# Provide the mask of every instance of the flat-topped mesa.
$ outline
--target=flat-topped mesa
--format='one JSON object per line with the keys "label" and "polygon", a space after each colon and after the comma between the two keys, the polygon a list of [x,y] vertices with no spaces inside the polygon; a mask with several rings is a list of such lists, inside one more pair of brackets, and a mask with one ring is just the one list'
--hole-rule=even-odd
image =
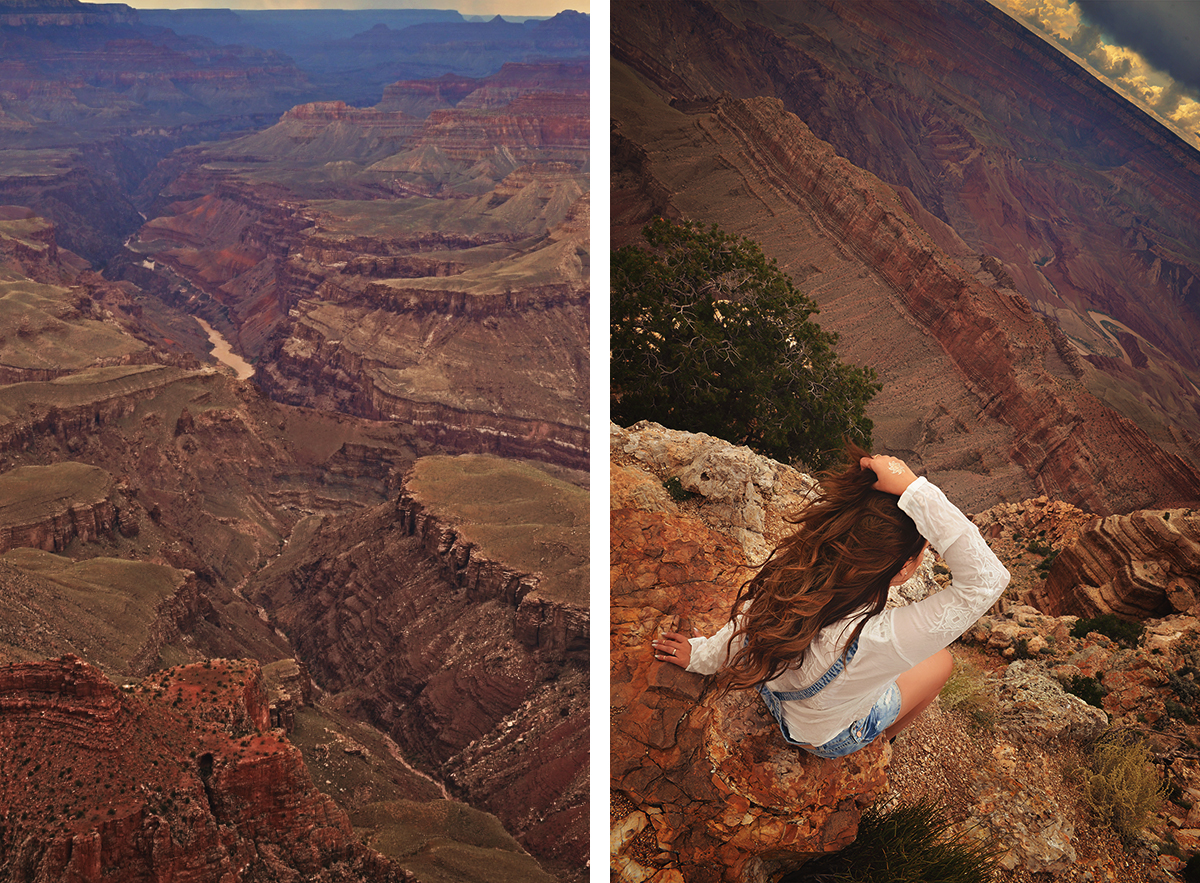
{"label": "flat-topped mesa", "polygon": [[313,120],[322,122],[345,121],[370,125],[391,120],[397,121],[411,119],[401,111],[383,112],[373,108],[363,108],[351,106],[340,100],[312,102],[295,106],[282,114],[280,121],[294,120],[307,121]]}
{"label": "flat-topped mesa", "polygon": [[48,26],[67,27],[106,25],[134,24],[138,22],[138,15],[132,7],[122,3],[85,3],[68,0],[5,0],[0,5],[0,27],[44,27]]}
{"label": "flat-topped mesa", "polygon": [[[491,524],[470,524],[470,518],[477,508],[448,498],[436,487],[441,480],[431,464],[438,463],[453,471],[460,462],[469,470],[480,468],[476,464],[496,463],[503,474],[503,461],[470,456],[458,458],[424,458],[418,462],[396,502],[397,522],[402,530],[418,539],[430,558],[436,562],[445,579],[477,599],[497,599],[515,610],[512,634],[526,646],[554,658],[586,660],[589,625],[589,610],[585,579],[578,567],[564,570],[564,562],[585,560],[585,549],[570,548],[559,523],[546,530],[542,538],[525,537],[526,542],[553,546],[555,558],[547,563],[546,571],[530,571],[520,563],[495,560],[503,552]],[[547,517],[564,509],[564,502],[545,499],[544,512]],[[531,560],[530,549],[524,549],[515,557],[524,563]]]}
{"label": "flat-topped mesa", "polygon": [[1112,613],[1127,619],[1142,620],[1177,613],[1196,613],[1200,592],[1200,512],[1191,508],[1141,511],[1095,519],[1072,546],[1065,547],[1055,559],[1044,585],[1034,590],[1032,600],[1039,609],[1052,615],[1076,615],[1087,618]]}
{"label": "flat-topped mesa", "polygon": [[0,388],[0,453],[27,447],[40,437],[55,436],[68,442],[74,436],[86,436],[105,424],[129,416],[139,403],[158,396],[164,387],[182,378],[217,376],[210,371],[190,371],[177,367],[154,364],[98,367],[44,382],[17,383]]}
{"label": "flat-topped mesa", "polygon": [[28,547],[53,552],[61,551],[74,539],[88,542],[113,532],[119,521],[118,510],[112,500],[115,483],[109,474],[100,468],[70,461],[47,466],[26,466],[13,469],[0,476],[0,552],[19,547]]}

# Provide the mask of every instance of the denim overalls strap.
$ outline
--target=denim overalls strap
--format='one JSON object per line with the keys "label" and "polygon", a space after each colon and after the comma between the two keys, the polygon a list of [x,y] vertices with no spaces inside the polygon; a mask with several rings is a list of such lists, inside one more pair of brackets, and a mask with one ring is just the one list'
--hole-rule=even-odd
{"label": "denim overalls strap", "polygon": [[842,673],[846,666],[854,657],[858,648],[858,639],[856,638],[847,649],[844,655],[838,657],[826,672],[816,682],[801,690],[775,692],[761,684],[757,688],[767,706],[778,723],[783,737],[786,742],[793,745],[804,745],[791,737],[787,729],[783,713],[782,702],[808,699],[817,694]]}

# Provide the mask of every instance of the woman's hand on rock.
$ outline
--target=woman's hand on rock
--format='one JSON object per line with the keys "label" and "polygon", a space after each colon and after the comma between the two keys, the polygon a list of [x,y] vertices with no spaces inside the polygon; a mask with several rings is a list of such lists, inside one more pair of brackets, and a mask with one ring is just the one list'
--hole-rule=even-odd
{"label": "woman's hand on rock", "polygon": [[885,455],[876,455],[861,458],[860,466],[875,473],[877,480],[873,485],[874,489],[899,496],[915,481],[917,477],[901,459]]}
{"label": "woman's hand on rock", "polygon": [[[664,632],[658,640],[652,642],[656,660],[673,663],[685,669],[689,664],[692,648],[687,636],[676,632]],[[699,629],[693,629],[693,636],[700,636]]]}

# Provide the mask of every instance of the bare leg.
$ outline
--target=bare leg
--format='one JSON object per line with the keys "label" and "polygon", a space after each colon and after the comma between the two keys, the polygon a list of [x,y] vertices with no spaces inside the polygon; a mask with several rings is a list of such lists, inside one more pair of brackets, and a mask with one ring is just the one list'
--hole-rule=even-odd
{"label": "bare leg", "polygon": [[890,740],[913,721],[933,701],[947,681],[953,669],[953,658],[948,649],[944,649],[918,664],[897,678],[897,685],[900,690],[902,699],[900,712],[898,718],[886,731],[886,735]]}

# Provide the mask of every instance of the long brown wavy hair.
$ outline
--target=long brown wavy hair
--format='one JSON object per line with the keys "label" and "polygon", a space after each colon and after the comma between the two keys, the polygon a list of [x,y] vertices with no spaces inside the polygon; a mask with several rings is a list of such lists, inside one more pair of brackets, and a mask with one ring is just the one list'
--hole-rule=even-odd
{"label": "long brown wavy hair", "polygon": [[873,489],[876,473],[860,466],[860,458],[870,455],[855,444],[846,442],[847,465],[842,471],[826,473],[821,479],[821,495],[801,512],[797,531],[778,546],[756,574],[740,588],[730,616],[745,615],[731,642],[732,657],[717,679],[721,692],[761,685],[779,676],[786,668],[800,666],[814,637],[825,627],[859,613],[858,621],[842,648],[843,655],[870,618],[884,611],[890,583],[907,561],[919,554],[925,543],[911,518],[899,508],[896,496]]}

